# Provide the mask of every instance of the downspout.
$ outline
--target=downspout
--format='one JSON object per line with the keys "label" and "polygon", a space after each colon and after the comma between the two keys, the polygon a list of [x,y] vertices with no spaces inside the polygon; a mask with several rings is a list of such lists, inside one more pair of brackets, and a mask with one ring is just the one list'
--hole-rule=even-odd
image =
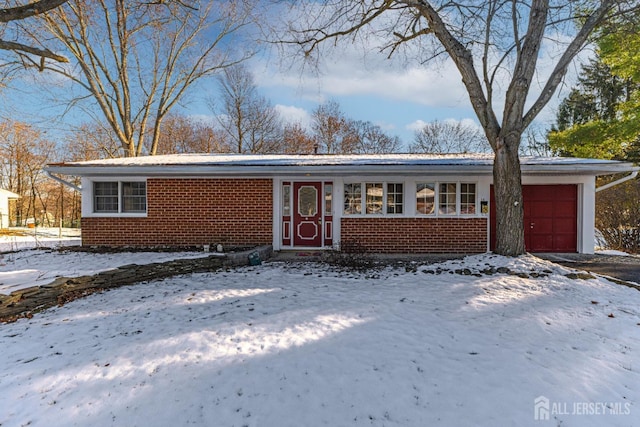
{"label": "downspout", "polygon": [[51,174],[48,170],[44,170],[46,176],[75,190],[79,192],[82,192],[82,188],[63,179],[55,176]]}
{"label": "downspout", "polygon": [[633,179],[637,177],[639,171],[636,169],[637,170],[633,170],[631,174],[627,176],[612,182],[604,185],[595,189],[596,193],[607,189],[622,183],[629,180]]}

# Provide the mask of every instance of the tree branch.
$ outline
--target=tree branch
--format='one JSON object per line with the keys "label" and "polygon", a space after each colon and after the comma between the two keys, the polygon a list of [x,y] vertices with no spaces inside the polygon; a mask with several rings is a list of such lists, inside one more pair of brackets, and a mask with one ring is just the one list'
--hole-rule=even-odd
{"label": "tree branch", "polygon": [[449,30],[438,12],[429,3],[425,2],[405,1],[404,4],[415,6],[427,21],[434,35],[438,39],[454,62],[460,73],[464,84],[468,92],[472,106],[475,111],[489,141],[493,141],[500,131],[500,126],[493,110],[487,101],[473,63],[473,57],[471,53]]}
{"label": "tree branch", "polygon": [[[525,102],[536,68],[538,57],[546,27],[546,23],[549,10],[549,0],[533,0],[530,9],[528,28],[523,43],[517,47],[517,59],[513,72],[513,76],[506,94],[503,121],[503,128],[509,122],[511,130],[520,133],[525,129],[521,126]],[[513,129],[513,125],[519,125],[517,129]]]}
{"label": "tree branch", "polygon": [[19,53],[26,53],[42,57],[43,58],[48,58],[60,62],[64,63],[68,63],[70,61],[65,57],[57,54],[47,49],[42,49],[30,46],[15,42],[0,40],[0,50],[8,50],[15,51]]}
{"label": "tree branch", "polygon": [[29,4],[10,8],[6,8],[0,9],[0,22],[4,23],[27,18],[44,13],[48,11],[56,8],[67,2],[69,0],[41,0]]}
{"label": "tree branch", "polygon": [[522,125],[523,129],[528,127],[542,109],[550,100],[559,85],[562,81],[570,64],[574,58],[579,52],[587,41],[589,36],[611,10],[613,8],[615,1],[610,0],[601,2],[600,7],[590,14],[576,36],[565,50],[546,83],[541,93],[527,113],[524,116]]}

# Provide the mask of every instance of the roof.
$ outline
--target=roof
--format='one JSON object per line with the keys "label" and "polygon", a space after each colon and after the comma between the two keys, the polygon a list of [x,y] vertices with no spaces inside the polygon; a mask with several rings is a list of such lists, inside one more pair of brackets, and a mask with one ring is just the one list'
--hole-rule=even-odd
{"label": "roof", "polygon": [[[140,176],[208,176],[212,175],[225,176],[260,176],[293,175],[310,173],[331,175],[348,173],[371,174],[393,174],[408,175],[417,173],[424,174],[492,174],[493,155],[483,154],[446,154],[442,155],[424,154],[335,155],[252,155],[230,154],[177,154],[171,155],[145,156],[50,164],[46,169],[51,173],[80,176],[104,176],[117,175]],[[601,175],[638,170],[631,163],[608,160],[554,157],[521,157],[521,166],[523,174],[566,174]]]}
{"label": "roof", "polygon": [[17,194],[10,191],[4,189],[0,189],[0,195],[1,197],[5,197],[8,199],[19,199],[21,196]]}

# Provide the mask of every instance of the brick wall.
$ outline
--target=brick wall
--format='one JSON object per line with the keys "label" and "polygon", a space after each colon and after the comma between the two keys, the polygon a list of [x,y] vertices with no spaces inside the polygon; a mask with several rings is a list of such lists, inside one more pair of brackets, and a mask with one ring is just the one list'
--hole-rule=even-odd
{"label": "brick wall", "polygon": [[120,218],[90,217],[82,218],[82,235],[83,245],[137,246],[189,246],[221,243],[225,245],[255,245],[272,243],[272,179],[147,179],[147,218]]}
{"label": "brick wall", "polygon": [[357,239],[369,252],[380,253],[483,253],[487,251],[487,218],[349,218],[342,218],[341,225],[341,240]]}

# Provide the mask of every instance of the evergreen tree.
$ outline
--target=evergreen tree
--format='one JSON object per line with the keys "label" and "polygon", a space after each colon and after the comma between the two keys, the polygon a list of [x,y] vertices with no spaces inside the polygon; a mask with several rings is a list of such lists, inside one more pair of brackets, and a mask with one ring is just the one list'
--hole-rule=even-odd
{"label": "evergreen tree", "polygon": [[582,67],[578,84],[561,104],[558,111],[555,125],[547,135],[551,149],[561,155],[570,156],[640,161],[640,118],[637,114],[640,104],[640,55],[637,50],[630,53],[629,49],[640,47],[640,38],[635,31],[640,29],[639,24],[628,24],[623,31],[619,29],[603,36],[598,45],[598,56]]}

